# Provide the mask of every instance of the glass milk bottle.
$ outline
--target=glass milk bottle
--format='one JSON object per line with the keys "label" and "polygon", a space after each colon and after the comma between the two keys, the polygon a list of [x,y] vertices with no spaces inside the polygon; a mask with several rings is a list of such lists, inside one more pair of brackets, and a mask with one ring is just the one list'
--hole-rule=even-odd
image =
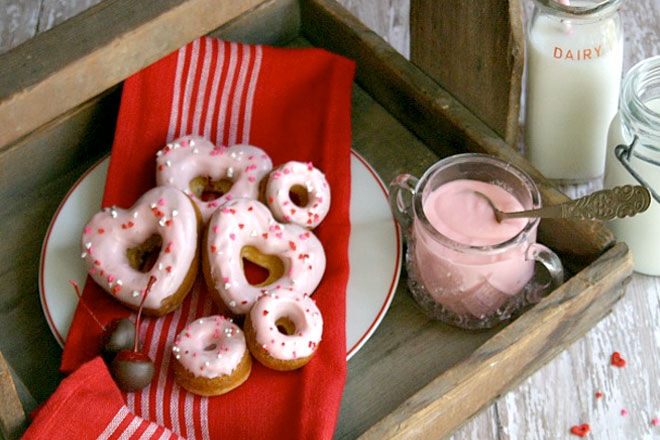
{"label": "glass milk bottle", "polygon": [[623,0],[535,0],[535,8],[527,30],[527,73],[525,139],[527,153],[531,163],[547,177],[567,183],[585,182],[601,177],[604,171],[607,134],[608,126],[617,110],[622,67],[623,51],[622,27],[618,9]]}
{"label": "glass milk bottle", "polygon": [[651,205],[647,211],[631,218],[611,221],[608,225],[619,239],[627,243],[632,252],[636,271],[651,275],[660,276],[660,55],[642,61],[633,67],[626,76],[623,82],[618,114],[614,118],[609,128],[605,183],[605,187],[627,184],[643,184],[652,192],[653,198]]}

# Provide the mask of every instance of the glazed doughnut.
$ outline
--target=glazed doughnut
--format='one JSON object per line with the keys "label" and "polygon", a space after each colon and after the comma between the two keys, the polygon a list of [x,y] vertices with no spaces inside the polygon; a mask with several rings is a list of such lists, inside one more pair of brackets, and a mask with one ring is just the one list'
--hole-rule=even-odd
{"label": "glazed doughnut", "polygon": [[319,225],[328,213],[330,205],[330,189],[324,174],[310,163],[305,163],[294,161],[290,161],[278,167],[271,172],[266,183],[264,198],[273,215],[278,221],[296,224],[311,229]]}
{"label": "glazed doughnut", "polygon": [[245,144],[228,147],[217,147],[203,137],[190,135],[182,137],[170,143],[157,153],[156,181],[158,185],[174,186],[189,195],[196,203],[202,215],[204,222],[208,221],[212,213],[225,202],[237,198],[258,198],[260,182],[272,168],[272,160],[261,148]]}
{"label": "glazed doughnut", "polygon": [[84,228],[81,239],[83,261],[94,281],[119,301],[135,311],[139,306],[143,292],[152,274],[157,280],[153,285],[144,305],[144,313],[154,316],[162,316],[177,308],[193,285],[198,269],[198,238],[201,227],[201,218],[194,204],[184,193],[172,187],[155,187],[144,194],[131,209],[107,208],[94,215]]}
{"label": "glazed doughnut", "polygon": [[198,319],[188,325],[177,337],[172,348],[172,352],[174,356],[174,376],[177,383],[182,387],[196,394],[204,396],[214,396],[228,392],[242,384],[250,376],[252,361],[246,346],[245,335],[238,326],[229,319],[223,316],[216,315]]}
{"label": "glazed doughnut", "polygon": [[[227,203],[215,212],[209,222],[202,247],[203,258],[202,263],[205,280],[215,301],[222,310],[236,316],[246,314],[259,296],[277,286],[294,287],[301,292],[311,294],[319,283],[325,271],[326,259],[322,245],[313,233],[301,227],[291,224],[281,224],[275,221],[267,207],[256,200],[238,199]],[[246,278],[243,262],[244,258],[268,271],[268,278],[255,285],[251,285]]]}
{"label": "glazed doughnut", "polygon": [[244,328],[248,347],[253,356],[261,363],[267,367],[277,370],[290,370],[302,367],[312,358],[321,340],[323,328],[323,321],[321,313],[313,300],[308,296],[289,289],[276,289],[262,296],[255,304],[247,315]]}

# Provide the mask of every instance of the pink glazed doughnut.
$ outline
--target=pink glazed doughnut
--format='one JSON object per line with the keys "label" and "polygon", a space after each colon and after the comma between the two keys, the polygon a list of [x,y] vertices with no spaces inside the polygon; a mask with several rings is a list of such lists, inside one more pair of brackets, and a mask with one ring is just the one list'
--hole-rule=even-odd
{"label": "pink glazed doughnut", "polygon": [[217,147],[203,137],[190,135],[178,139],[169,144],[157,153],[156,181],[158,185],[174,186],[189,195],[196,203],[206,223],[214,211],[225,202],[237,198],[258,198],[260,181],[272,170],[272,160],[261,148],[245,144],[228,147]]}
{"label": "pink glazed doughnut", "polygon": [[174,374],[176,382],[184,388],[196,394],[204,396],[214,396],[228,392],[242,384],[250,376],[252,361],[247,348],[244,334],[239,327],[229,319],[223,316],[217,315],[198,319],[188,325],[177,337],[171,349],[175,359],[174,364]]}
{"label": "pink glazed doughnut", "polygon": [[[215,301],[222,310],[235,316],[246,314],[260,295],[280,286],[293,287],[300,292],[311,294],[318,285],[325,271],[326,259],[323,246],[314,234],[300,226],[289,224],[281,224],[275,221],[267,207],[256,200],[238,199],[227,203],[215,212],[209,222],[202,247],[202,266],[206,282]],[[267,270],[269,276],[259,284],[251,285],[247,280],[244,269],[243,258]]]}
{"label": "pink glazed doughnut", "polygon": [[248,347],[253,356],[265,366],[272,369],[285,371],[300,368],[311,360],[321,340],[323,328],[323,318],[316,304],[308,295],[299,293],[291,289],[276,289],[262,296],[255,304],[246,318],[245,331]]}
{"label": "pink glazed doughnut", "polygon": [[296,224],[300,226],[312,229],[319,225],[328,213],[330,206],[330,189],[324,174],[310,163],[291,161],[280,166],[271,172],[266,183],[265,200],[273,215],[278,221]]}
{"label": "pink glazed doughnut", "polygon": [[198,269],[198,238],[201,227],[201,218],[194,204],[184,193],[172,187],[155,187],[144,194],[131,209],[107,208],[94,215],[84,228],[81,240],[83,261],[95,282],[127,307],[137,310],[150,276],[155,276],[157,280],[153,285],[144,305],[144,312],[153,316],[162,316],[177,308],[193,285]]}

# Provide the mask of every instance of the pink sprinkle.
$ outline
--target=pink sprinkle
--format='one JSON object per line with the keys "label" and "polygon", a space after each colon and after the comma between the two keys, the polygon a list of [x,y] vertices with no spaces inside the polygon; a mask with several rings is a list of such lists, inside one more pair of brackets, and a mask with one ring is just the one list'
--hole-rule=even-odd
{"label": "pink sprinkle", "polygon": [[290,222],[290,216],[286,215],[284,216],[284,220],[288,222],[289,220]]}
{"label": "pink sprinkle", "polygon": [[313,170],[313,166],[312,162],[307,162],[307,167],[309,171],[312,171]]}
{"label": "pink sprinkle", "polygon": [[197,357],[197,353],[195,351],[193,354],[193,357]]}
{"label": "pink sprinkle", "polygon": [[290,172],[291,171],[287,168],[286,167],[283,171],[284,174],[289,174]]}
{"label": "pink sprinkle", "polygon": [[254,155],[250,155],[248,158],[248,160],[252,161],[254,159]]}
{"label": "pink sprinkle", "polygon": [[226,196],[226,200],[230,201],[231,199],[232,201],[232,197],[231,194],[227,194]]}
{"label": "pink sprinkle", "polygon": [[189,142],[187,141],[189,140],[185,139],[180,142],[181,147],[187,147]]}
{"label": "pink sprinkle", "polygon": [[280,171],[276,171],[273,175],[273,179],[277,179],[281,176],[281,172]]}
{"label": "pink sprinkle", "polygon": [[309,237],[305,234],[300,234],[299,237],[301,240],[305,240]]}
{"label": "pink sprinkle", "polygon": [[158,202],[159,205],[161,206],[165,206],[165,201],[162,197]]}
{"label": "pink sprinkle", "polygon": [[225,214],[226,214],[230,213],[230,209],[226,207],[222,208],[221,212]]}
{"label": "pink sprinkle", "polygon": [[283,236],[284,235],[280,232],[279,232],[275,234],[277,238],[282,238]]}
{"label": "pink sprinkle", "polygon": [[96,269],[95,267],[91,267],[89,271],[90,274],[93,275],[96,273]]}
{"label": "pink sprinkle", "polygon": [[628,411],[626,409],[622,409],[621,411],[621,415],[624,416],[628,415]]}
{"label": "pink sprinkle", "polygon": [[91,228],[89,227],[85,227],[84,232],[84,234],[89,234],[91,232]]}
{"label": "pink sprinkle", "polygon": [[217,201],[213,201],[208,204],[208,206],[214,208],[212,207],[216,207],[218,206],[218,202]]}
{"label": "pink sprinkle", "polygon": [[279,229],[275,226],[277,225],[273,225],[269,227],[269,231],[272,232],[274,232],[278,230]]}
{"label": "pink sprinkle", "polygon": [[211,156],[221,155],[224,154],[224,151],[220,149],[216,148],[215,148],[210,152]]}
{"label": "pink sprinkle", "polygon": [[113,275],[109,275],[107,279],[109,283],[112,283],[114,281],[114,277]]}
{"label": "pink sprinkle", "polygon": [[660,425],[660,419],[658,418],[654,418],[655,419],[652,419],[651,423],[654,425],[652,426],[656,426]]}
{"label": "pink sprinkle", "polygon": [[217,234],[219,230],[219,226],[215,225],[213,228],[214,233],[216,233]]}
{"label": "pink sprinkle", "polygon": [[224,283],[228,283],[229,281],[229,277],[223,277],[223,279]]}
{"label": "pink sprinkle", "polygon": [[231,240],[235,240],[236,237],[234,233],[230,233],[229,237],[230,237]]}
{"label": "pink sprinkle", "polygon": [[88,252],[91,256],[94,252],[94,251],[93,247],[90,247],[88,250]]}
{"label": "pink sprinkle", "polygon": [[253,176],[251,176],[247,179],[251,182],[255,182],[256,180],[257,179]]}

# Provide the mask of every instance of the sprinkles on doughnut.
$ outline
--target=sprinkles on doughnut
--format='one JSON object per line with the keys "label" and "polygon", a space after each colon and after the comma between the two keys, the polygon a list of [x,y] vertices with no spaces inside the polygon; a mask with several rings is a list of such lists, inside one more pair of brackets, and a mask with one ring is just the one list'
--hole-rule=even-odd
{"label": "sprinkles on doughnut", "polygon": [[280,288],[263,295],[255,304],[246,318],[245,327],[245,333],[249,350],[258,361],[269,368],[284,371],[300,368],[310,361],[321,340],[323,328],[323,321],[321,313],[315,303],[308,295],[299,293],[292,289],[284,289]]}
{"label": "sprinkles on doughnut", "polygon": [[[215,212],[209,221],[203,246],[203,270],[208,287],[218,306],[232,315],[242,315],[247,313],[259,296],[278,286],[292,287],[301,292],[311,294],[318,285],[325,271],[326,259],[322,245],[313,233],[299,226],[291,224],[281,224],[275,221],[267,207],[256,200],[238,199],[227,203]],[[246,278],[243,265],[244,258],[268,271],[268,278],[256,285],[251,285]]]}
{"label": "sprinkles on doughnut", "polygon": [[154,316],[162,316],[177,308],[194,283],[198,269],[198,237],[201,226],[201,219],[195,206],[185,194],[172,187],[155,187],[144,194],[131,209],[107,208],[94,215],[84,228],[81,239],[83,261],[94,281],[116,299],[131,309],[138,310],[146,286],[151,275],[157,278],[144,305],[144,313]]}
{"label": "sprinkles on doughnut", "polygon": [[259,194],[259,184],[272,168],[272,160],[261,148],[245,144],[228,147],[217,147],[203,137],[190,135],[180,138],[170,143],[157,153],[156,166],[156,180],[158,185],[174,186],[189,195],[196,203],[206,223],[214,211],[225,202],[239,198],[257,198]]}
{"label": "sprinkles on doughnut", "polygon": [[216,315],[198,319],[188,325],[177,337],[172,348],[174,358],[174,374],[176,382],[184,388],[196,394],[204,396],[211,396],[223,394],[241,385],[250,376],[252,361],[246,346],[246,342],[244,334],[239,327],[229,319],[223,316]]}
{"label": "sprinkles on doughnut", "polygon": [[330,205],[330,189],[324,174],[310,163],[291,161],[278,167],[270,173],[267,181],[264,195],[266,203],[278,221],[296,224],[311,229],[319,225],[328,213]]}

